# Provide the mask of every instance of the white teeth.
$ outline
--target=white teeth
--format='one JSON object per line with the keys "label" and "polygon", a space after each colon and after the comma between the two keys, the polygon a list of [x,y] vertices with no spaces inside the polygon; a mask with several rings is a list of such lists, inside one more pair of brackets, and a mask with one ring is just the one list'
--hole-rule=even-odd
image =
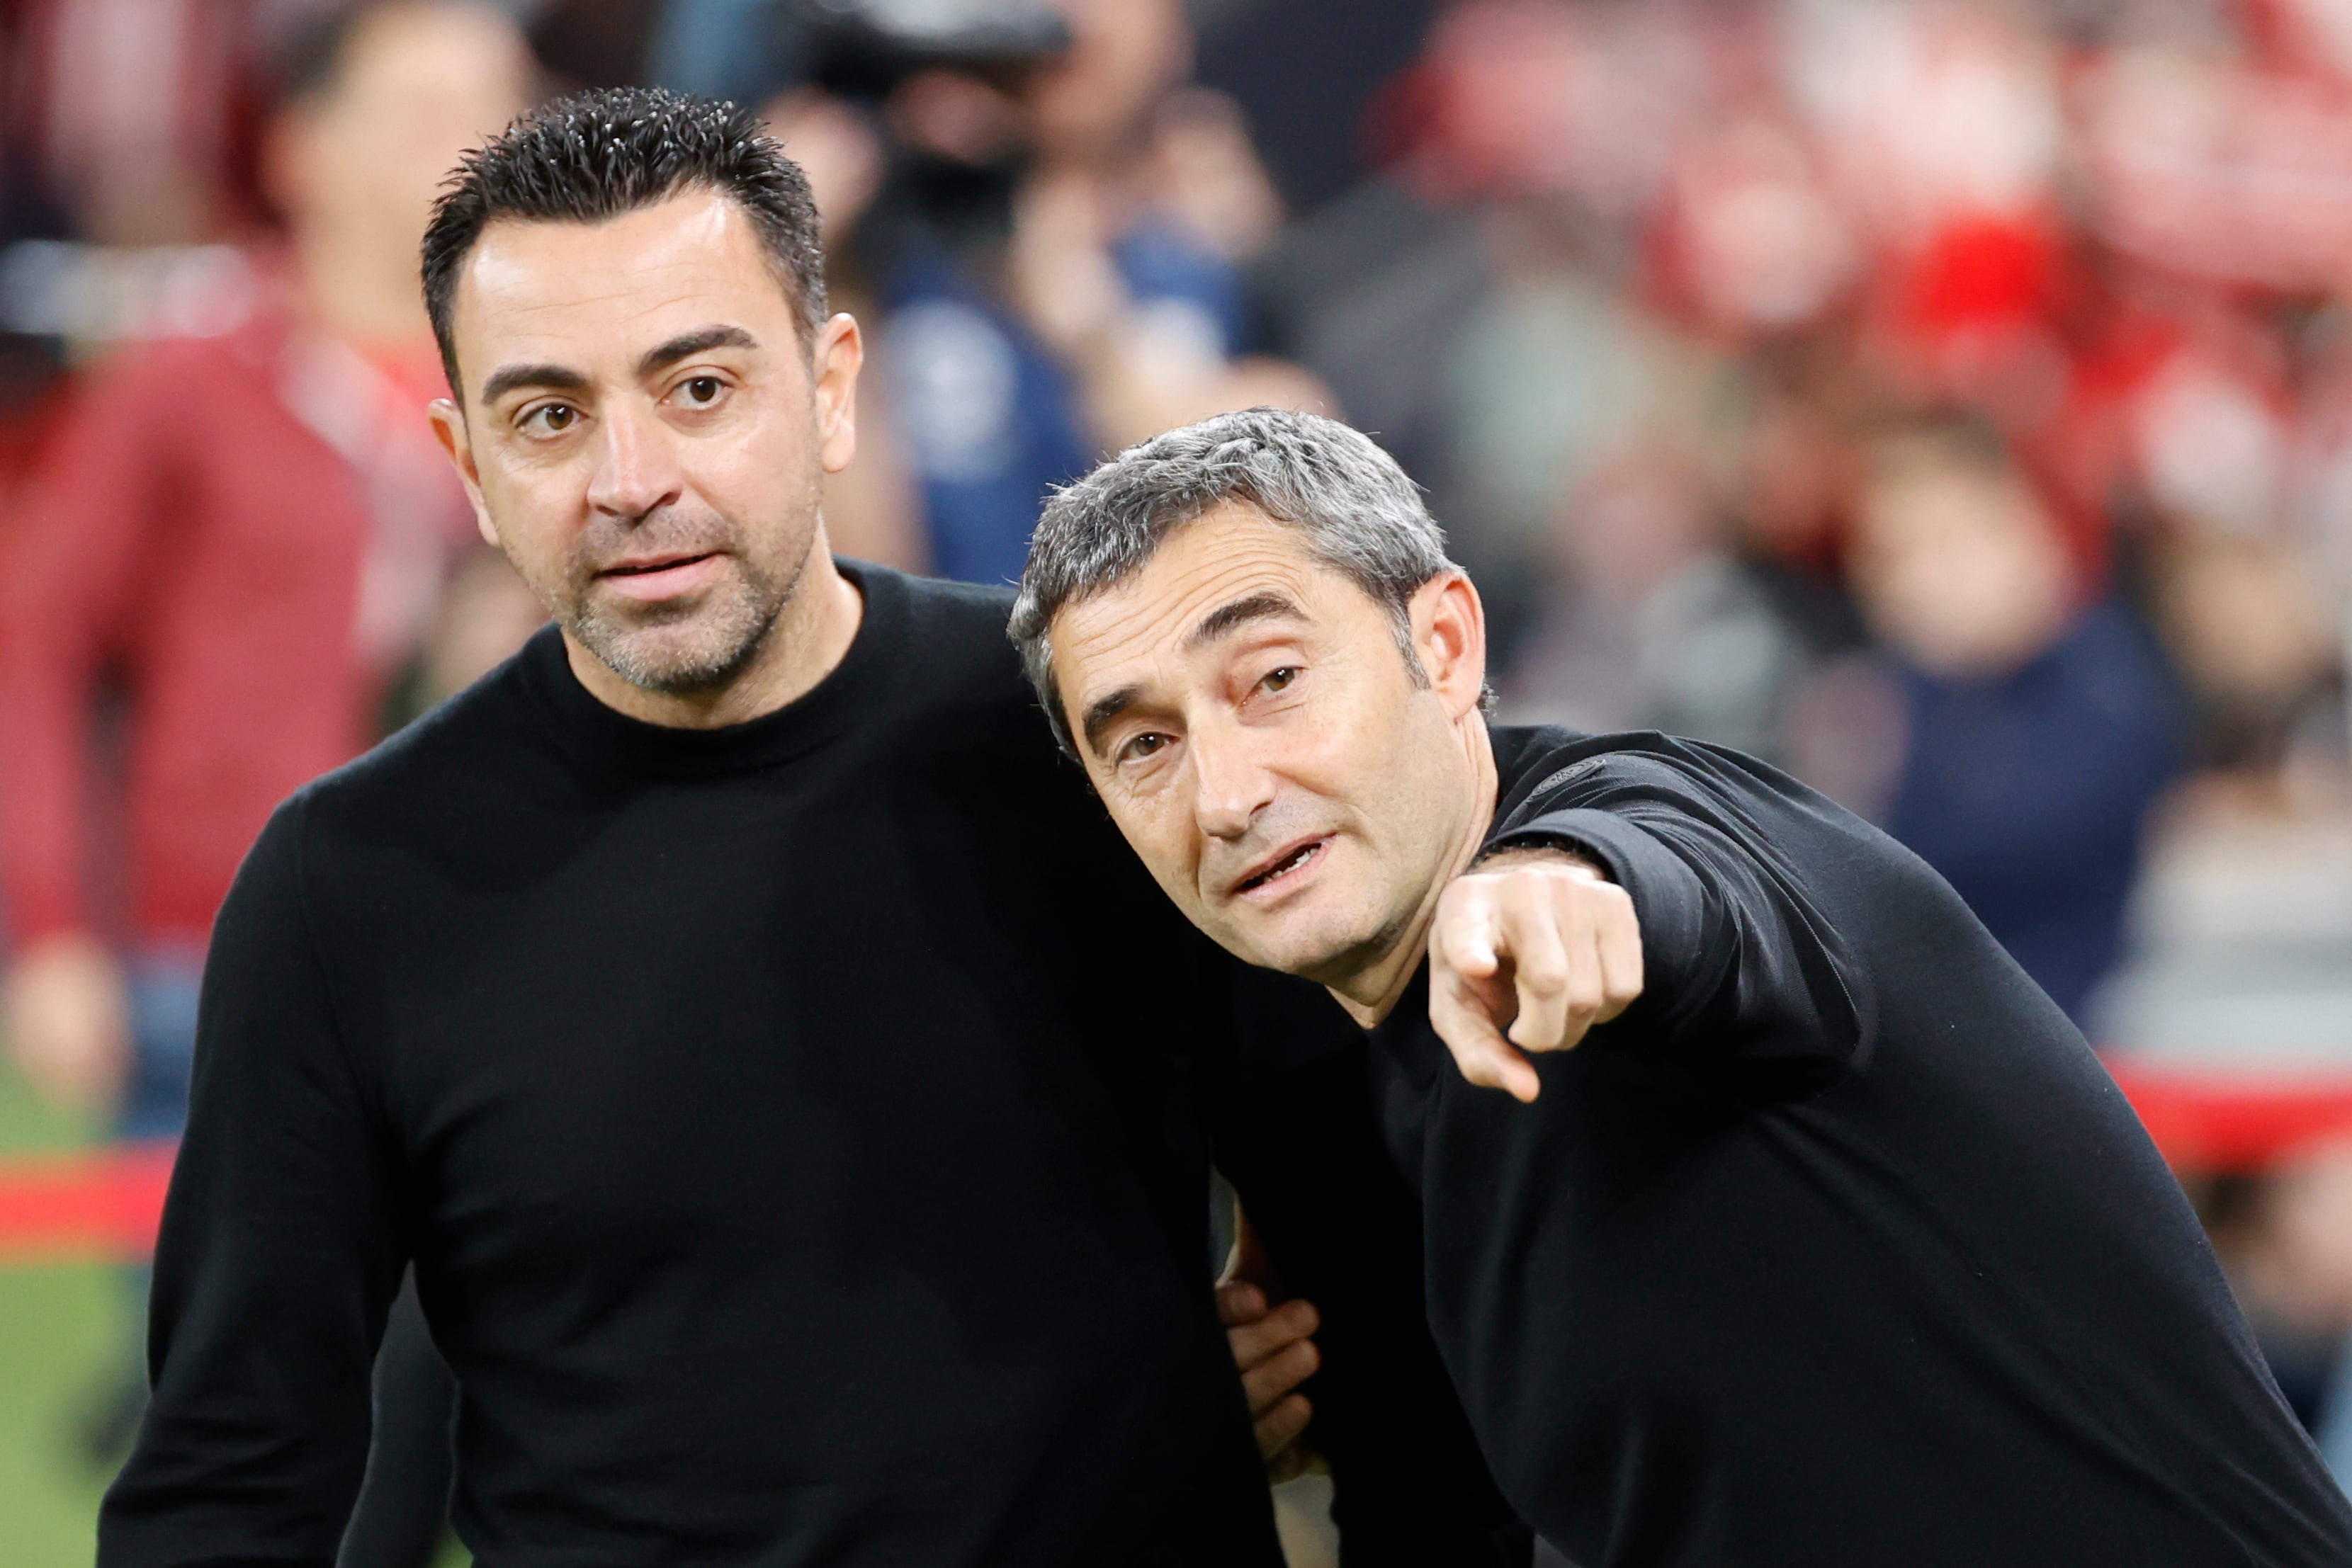
{"label": "white teeth", "polygon": [[1317,843],[1311,842],[1302,846],[1282,861],[1249,880],[1244,886],[1244,891],[1265,885],[1303,863],[1318,847]]}

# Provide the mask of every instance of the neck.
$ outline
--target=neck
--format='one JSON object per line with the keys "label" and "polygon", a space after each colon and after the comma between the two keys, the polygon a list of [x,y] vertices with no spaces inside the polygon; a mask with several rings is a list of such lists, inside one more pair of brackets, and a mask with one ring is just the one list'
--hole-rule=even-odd
{"label": "neck", "polygon": [[381,345],[408,348],[426,337],[429,327],[418,292],[414,255],[373,242],[373,236],[344,235],[323,225],[296,231],[291,256],[305,314],[316,328],[362,350]]}
{"label": "neck", "polygon": [[857,589],[837,571],[820,528],[805,565],[773,627],[751,659],[727,683],[708,692],[669,693],[648,690],[625,680],[579,643],[568,629],[562,632],[569,665],[582,685],[604,705],[632,718],[669,728],[716,729],[750,721],[782,708],[807,693],[843,662],[862,622],[865,602]]}
{"label": "neck", "polygon": [[1409,988],[1423,961],[1437,904],[1445,888],[1474,863],[1492,821],[1498,796],[1498,775],[1489,732],[1482,716],[1474,709],[1457,730],[1468,787],[1456,836],[1404,925],[1378,958],[1328,989],[1360,1028],[1370,1029],[1385,1019]]}

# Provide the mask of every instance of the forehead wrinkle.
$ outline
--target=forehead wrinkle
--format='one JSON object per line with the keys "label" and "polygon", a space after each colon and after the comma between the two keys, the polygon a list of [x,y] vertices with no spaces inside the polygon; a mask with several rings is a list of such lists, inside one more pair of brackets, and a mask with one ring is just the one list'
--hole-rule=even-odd
{"label": "forehead wrinkle", "polygon": [[[1151,570],[1063,612],[1069,618],[1068,633],[1057,640],[1066,655],[1083,653],[1088,660],[1115,669],[1133,660],[1151,660],[1154,649],[1185,650],[1182,629],[1195,625],[1208,611],[1258,592],[1297,601],[1299,564],[1271,540],[1248,540],[1202,569],[1201,580],[1160,588],[1160,593],[1175,591],[1174,601],[1163,609],[1152,607],[1160,597],[1146,580]],[[1118,675],[1110,675],[1120,686],[1133,683]],[[1151,595],[1145,604],[1132,601]]]}

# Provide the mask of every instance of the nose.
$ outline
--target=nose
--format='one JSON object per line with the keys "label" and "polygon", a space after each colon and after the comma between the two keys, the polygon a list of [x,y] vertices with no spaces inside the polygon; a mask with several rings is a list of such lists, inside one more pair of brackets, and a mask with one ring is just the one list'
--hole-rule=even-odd
{"label": "nose", "polygon": [[585,496],[588,504],[598,511],[633,523],[681,498],[683,478],[668,431],[646,413],[625,406],[608,412],[604,420],[596,466]]}
{"label": "nose", "polygon": [[1197,730],[1189,737],[1191,764],[1194,776],[1194,805],[1197,825],[1205,836],[1225,841],[1239,840],[1248,832],[1257,814],[1270,802],[1274,793],[1274,775],[1249,755],[1240,737],[1228,730],[1212,728],[1204,732]]}

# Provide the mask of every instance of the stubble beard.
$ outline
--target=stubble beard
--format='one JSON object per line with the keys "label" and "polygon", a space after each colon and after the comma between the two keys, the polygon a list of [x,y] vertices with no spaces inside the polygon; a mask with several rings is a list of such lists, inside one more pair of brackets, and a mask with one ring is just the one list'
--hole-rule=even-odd
{"label": "stubble beard", "polygon": [[805,526],[794,531],[802,543],[782,571],[764,569],[740,544],[740,531],[727,524],[698,529],[697,544],[717,544],[732,568],[719,583],[691,601],[677,605],[639,606],[597,595],[592,556],[576,563],[561,622],[580,644],[623,680],[641,689],[667,695],[704,695],[727,687],[767,648],[805,570],[816,523],[816,497],[811,493]]}
{"label": "stubble beard", "polygon": [[781,582],[736,556],[731,578],[685,608],[622,615],[610,613],[593,595],[583,595],[567,624],[574,638],[604,665],[631,685],[648,691],[673,695],[702,695],[727,686],[754,660],[766,644],[797,582],[799,571]]}

